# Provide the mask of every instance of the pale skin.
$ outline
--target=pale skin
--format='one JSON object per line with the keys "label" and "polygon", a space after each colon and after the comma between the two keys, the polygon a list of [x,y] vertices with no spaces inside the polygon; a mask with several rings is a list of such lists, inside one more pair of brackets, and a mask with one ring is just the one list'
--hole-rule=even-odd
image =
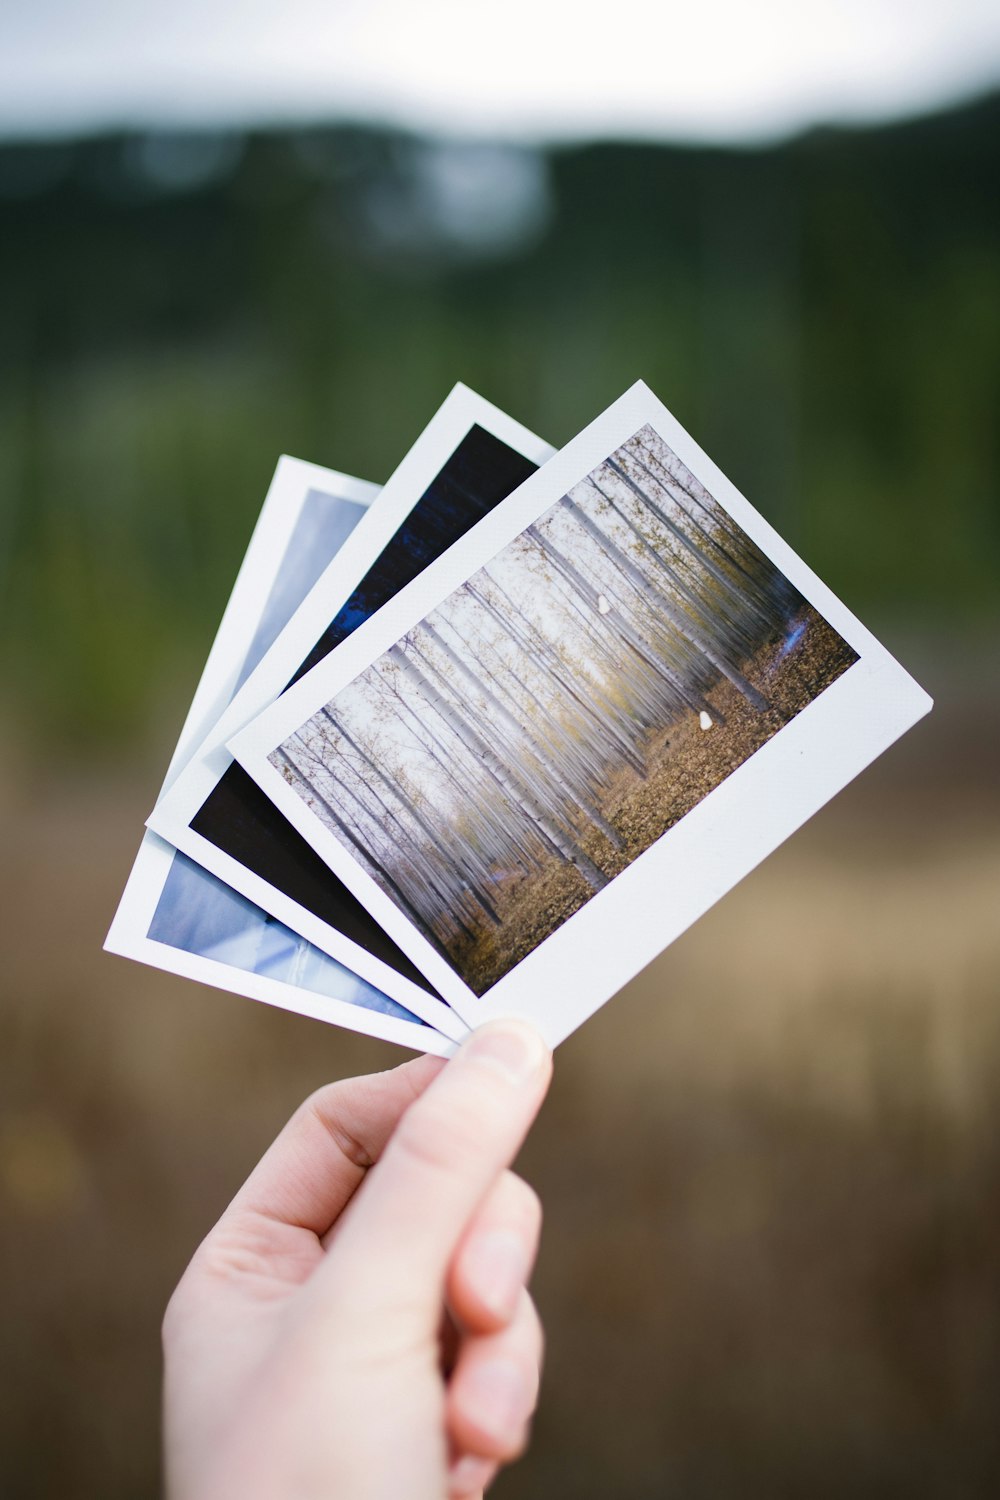
{"label": "pale skin", "polygon": [[537,1197],[509,1168],[544,1098],[551,1074],[551,1054],[534,1031],[520,1022],[496,1022],[480,1028],[447,1064],[427,1056],[386,1073],[334,1083],[315,1094],[298,1110],[198,1250],[171,1299],[164,1321],[166,1474],[169,1500],[461,1500],[482,1495],[499,1469],[523,1452],[537,1398],[542,1352],[542,1331],[527,1287],[538,1244],[540,1213]]}

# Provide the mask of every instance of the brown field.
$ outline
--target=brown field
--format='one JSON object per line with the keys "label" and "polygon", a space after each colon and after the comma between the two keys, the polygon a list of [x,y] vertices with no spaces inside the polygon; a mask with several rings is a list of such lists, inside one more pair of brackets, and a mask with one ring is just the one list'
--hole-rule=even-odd
{"label": "brown field", "polygon": [[[939,702],[936,713],[813,821],[560,1050],[554,1090],[521,1163],[546,1200],[547,1230],[535,1287],[550,1337],[542,1406],[531,1456],[495,1489],[510,1500],[748,1500],[808,1496],[812,1500],[986,1500],[1000,1492],[1000,806],[996,652],[963,648],[945,662],[908,654]],[[158,766],[123,773],[42,775],[27,756],[9,757],[2,781],[4,993],[0,1015],[0,1237],[5,1293],[0,1358],[0,1495],[143,1500],[157,1492],[158,1321],[168,1292],[199,1237],[299,1098],[325,1079],[393,1063],[397,1050],[104,956],[98,949],[136,845]]]}
{"label": "brown field", "polygon": [[[763,646],[751,661],[741,663],[741,672],[769,699],[771,710],[757,713],[732,684],[723,678],[707,695],[714,726],[703,732],[693,710],[637,747],[648,771],[644,779],[628,766],[622,770],[598,809],[625,842],[619,851],[595,828],[587,829],[578,842],[606,876],[618,875],[853,664],[857,655],[810,605],[798,617],[806,631],[797,649],[781,660],[779,641]],[[450,958],[476,995],[482,995],[595,894],[580,873],[566,861],[552,857],[537,874],[513,879],[490,892],[503,925],[483,927],[472,944],[459,935],[450,946]]]}

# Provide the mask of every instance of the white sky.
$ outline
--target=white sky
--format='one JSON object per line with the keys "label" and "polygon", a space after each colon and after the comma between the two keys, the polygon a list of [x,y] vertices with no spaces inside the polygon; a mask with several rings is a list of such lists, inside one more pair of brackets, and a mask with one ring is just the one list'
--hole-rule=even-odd
{"label": "white sky", "polygon": [[46,133],[114,125],[207,125],[349,117],[392,121],[447,134],[485,134],[525,141],[611,135],[721,139],[768,137],[819,121],[879,119],[937,106],[1000,80],[1000,3],[996,0],[689,0],[685,5],[653,0],[503,0],[196,0],[0,0],[0,134]]}

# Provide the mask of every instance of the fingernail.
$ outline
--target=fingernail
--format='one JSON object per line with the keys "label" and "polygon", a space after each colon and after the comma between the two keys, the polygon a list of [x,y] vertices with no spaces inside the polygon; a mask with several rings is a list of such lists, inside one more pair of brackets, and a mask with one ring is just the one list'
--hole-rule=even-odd
{"label": "fingernail", "polygon": [[461,1398],[465,1416],[487,1436],[504,1444],[518,1438],[533,1408],[534,1396],[527,1384],[520,1368],[509,1360],[495,1360],[473,1368],[464,1378]]}
{"label": "fingernail", "polygon": [[459,1050],[457,1057],[486,1063],[502,1073],[511,1081],[519,1085],[534,1079],[546,1064],[551,1053],[539,1033],[526,1022],[506,1020],[488,1023],[476,1029]]}
{"label": "fingernail", "polygon": [[509,1320],[516,1310],[526,1278],[528,1263],[525,1245],[521,1237],[509,1230],[491,1230],[473,1238],[463,1253],[463,1269],[484,1306],[497,1318]]}

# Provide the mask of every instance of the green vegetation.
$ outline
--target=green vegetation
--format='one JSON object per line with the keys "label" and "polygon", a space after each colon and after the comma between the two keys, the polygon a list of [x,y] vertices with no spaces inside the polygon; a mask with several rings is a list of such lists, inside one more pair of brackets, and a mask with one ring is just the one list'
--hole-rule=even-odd
{"label": "green vegetation", "polygon": [[143,733],[193,685],[279,451],[283,451],[382,480],[456,378],[465,380],[554,442],[563,442],[638,375],[646,379],[745,492],[855,608],[975,624],[995,609],[1000,530],[997,500],[1000,373],[1000,201],[997,197],[1000,99],[878,131],[825,132],[753,152],[604,144],[528,156],[481,153],[464,162],[487,177],[506,161],[520,175],[508,218],[486,221],[483,198],[454,198],[455,149],[388,133],[335,128],[176,142],[121,137],[0,149],[0,580],[8,721],[73,750]]}

